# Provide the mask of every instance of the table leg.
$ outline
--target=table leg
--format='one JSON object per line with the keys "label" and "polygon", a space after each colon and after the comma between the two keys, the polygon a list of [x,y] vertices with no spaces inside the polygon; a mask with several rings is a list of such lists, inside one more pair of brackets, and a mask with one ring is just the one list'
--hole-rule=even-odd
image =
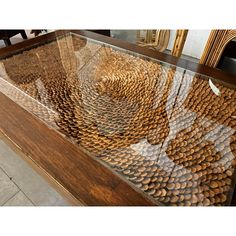
{"label": "table leg", "polygon": [[4,38],[4,42],[6,46],[10,46],[11,44],[11,42],[9,38],[5,39]]}
{"label": "table leg", "polygon": [[27,34],[26,36],[25,30],[22,30],[21,35],[23,39],[27,39]]}

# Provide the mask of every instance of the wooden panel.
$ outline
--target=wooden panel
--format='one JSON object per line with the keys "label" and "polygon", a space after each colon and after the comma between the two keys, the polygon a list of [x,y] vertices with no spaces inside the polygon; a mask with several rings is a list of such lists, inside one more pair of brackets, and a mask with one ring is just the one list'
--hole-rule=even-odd
{"label": "wooden panel", "polygon": [[146,34],[145,35],[141,37],[141,30],[137,30],[137,35],[136,33],[137,39],[137,44],[143,47],[145,47],[162,52],[167,48],[169,42],[170,34],[170,30],[146,30]]}
{"label": "wooden panel", "polygon": [[203,64],[212,67],[216,67],[224,50],[226,46],[232,39],[236,37],[236,30],[212,30],[209,37],[207,42],[200,60],[200,64]]}
{"label": "wooden panel", "polygon": [[0,131],[4,134],[30,158],[39,166],[55,179],[77,199],[82,203],[86,205],[154,205],[154,203],[137,190],[132,188],[129,184],[104,166],[101,163],[87,155],[76,146],[69,142],[55,131],[50,129],[44,124],[10,100],[0,92]]}
{"label": "wooden panel", "polygon": [[174,44],[172,51],[173,52],[171,52],[173,56],[180,57],[182,53],[183,48],[185,43],[188,32],[188,30],[177,30]]}
{"label": "wooden panel", "polygon": [[211,50],[214,42],[217,35],[217,30],[212,30],[210,34],[207,42],[204,49],[203,53],[199,62],[201,63],[199,64],[206,64],[207,59],[209,55],[209,53]]}

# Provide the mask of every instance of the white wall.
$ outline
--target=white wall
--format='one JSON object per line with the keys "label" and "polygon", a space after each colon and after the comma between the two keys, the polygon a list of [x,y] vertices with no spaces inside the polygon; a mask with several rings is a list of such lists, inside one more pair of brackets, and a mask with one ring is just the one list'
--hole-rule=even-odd
{"label": "white wall", "polygon": [[[183,50],[183,54],[196,58],[200,59],[201,56],[208,38],[211,30],[189,30]],[[174,42],[176,31],[177,30],[171,30],[170,34],[170,38],[169,43],[167,48],[171,50],[172,50]]]}

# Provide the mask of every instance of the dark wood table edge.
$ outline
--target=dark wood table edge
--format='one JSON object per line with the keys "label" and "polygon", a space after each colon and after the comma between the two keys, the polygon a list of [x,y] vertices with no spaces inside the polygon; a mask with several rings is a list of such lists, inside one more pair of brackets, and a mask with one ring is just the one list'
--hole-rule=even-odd
{"label": "dark wood table edge", "polygon": [[[98,206],[153,206],[157,205],[154,201],[140,190],[130,184],[118,175],[84,152],[76,145],[72,143],[33,115],[28,112],[12,101],[2,93],[0,91],[0,132],[29,159],[28,162],[34,162],[36,167],[42,168],[50,177],[49,182],[55,180],[55,186],[59,184],[83,205]],[[55,157],[64,161],[60,164]],[[62,176],[58,170],[65,171]],[[54,165],[63,165],[59,169]],[[103,198],[103,194],[108,195],[108,197]],[[70,165],[73,167],[70,174]],[[70,180],[74,181],[73,187]],[[67,170],[63,167],[67,164]],[[66,173],[69,177],[63,177]],[[89,170],[94,172],[89,174]],[[93,192],[89,190],[94,189]],[[50,158],[53,160],[51,163]]]}

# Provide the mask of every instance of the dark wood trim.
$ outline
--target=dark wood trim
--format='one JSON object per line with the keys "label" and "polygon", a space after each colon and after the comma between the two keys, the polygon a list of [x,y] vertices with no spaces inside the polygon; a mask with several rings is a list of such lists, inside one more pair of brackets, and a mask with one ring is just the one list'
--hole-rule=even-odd
{"label": "dark wood trim", "polygon": [[231,193],[232,194],[232,198],[229,200],[231,200],[230,203],[231,206],[236,206],[236,173],[235,171],[234,176],[232,186],[234,186],[234,188]]}
{"label": "dark wood trim", "polygon": [[87,30],[89,31],[100,34],[108,36],[112,35],[111,34],[110,30]]}
{"label": "dark wood trim", "polygon": [[0,131],[12,141],[16,146],[20,148],[22,152],[34,161],[36,165],[42,168],[54,179],[66,189],[80,202],[85,205],[106,205],[128,206],[135,205],[140,206],[151,205],[155,205],[152,201],[140,191],[129,185],[125,180],[103,165],[98,161],[87,155],[77,146],[68,141],[58,133],[51,129],[45,124],[12,101],[0,92]]}

